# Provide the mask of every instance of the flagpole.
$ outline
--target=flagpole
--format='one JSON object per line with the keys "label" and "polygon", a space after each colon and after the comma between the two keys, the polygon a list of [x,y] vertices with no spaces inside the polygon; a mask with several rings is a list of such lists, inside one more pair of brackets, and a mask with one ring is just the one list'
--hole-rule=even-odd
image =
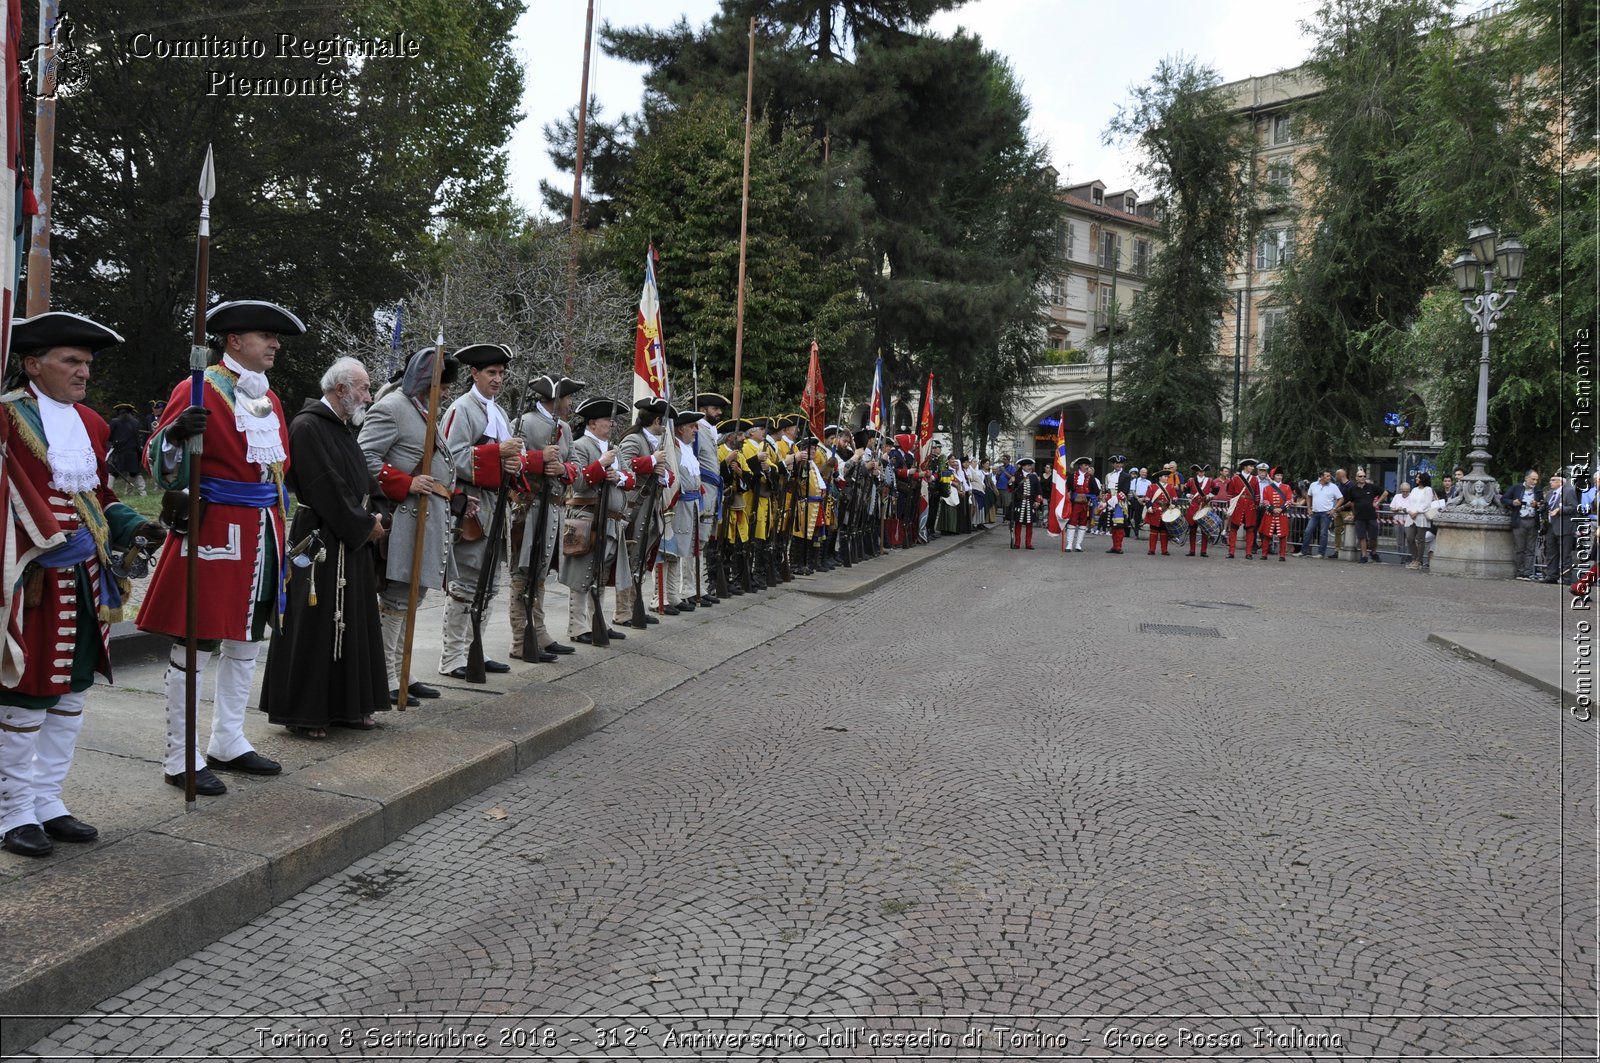
{"label": "flagpole", "polygon": [[[1058,425],[1058,436],[1056,462],[1062,466],[1064,479],[1062,509],[1065,510],[1071,505],[1069,488],[1071,484],[1066,482],[1065,477],[1070,476],[1072,471],[1065,466],[1065,409],[1060,410]],[[1065,553],[1067,549],[1067,542],[1070,537],[1066,530],[1065,512],[1061,520],[1061,552]]]}
{"label": "flagpole", "polygon": [[26,302],[26,316],[31,317],[46,312],[50,305],[51,258],[50,247],[53,195],[53,163],[56,122],[56,98],[55,85],[60,79],[47,77],[57,61],[53,36],[58,17],[58,0],[40,0],[38,60],[36,74],[35,150],[33,179],[37,210],[32,219],[28,267],[28,288]]}
{"label": "flagpole", "polygon": [[752,15],[749,26],[747,69],[747,84],[738,273],[736,304],[736,325],[732,403],[732,418],[740,418],[742,393],[742,355],[747,258],[747,246],[751,149],[755,34],[756,19]]}
{"label": "flagpole", "polygon": [[578,244],[581,219],[581,193],[583,176],[586,123],[594,12],[594,0],[588,0],[579,103],[575,134],[575,168],[569,231],[568,287],[565,311],[564,356],[564,373],[570,377],[574,364],[574,336],[577,298]]}

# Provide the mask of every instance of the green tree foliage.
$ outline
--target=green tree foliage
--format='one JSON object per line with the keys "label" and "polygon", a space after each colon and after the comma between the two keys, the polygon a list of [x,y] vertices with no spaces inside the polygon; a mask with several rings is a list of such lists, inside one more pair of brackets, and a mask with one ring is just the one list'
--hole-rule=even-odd
{"label": "green tree foliage", "polygon": [[[1549,74],[1559,68],[1567,27],[1583,31],[1583,21],[1561,22],[1559,5],[1524,3],[1480,19],[1466,30],[1435,36],[1417,90],[1418,106],[1410,125],[1416,136],[1401,154],[1404,173],[1399,186],[1405,202],[1434,232],[1441,259],[1452,258],[1474,219],[1485,218],[1503,234],[1520,233],[1528,251],[1518,297],[1492,334],[1489,415],[1491,470],[1502,482],[1514,481],[1532,464],[1548,469],[1564,461],[1562,337],[1595,318],[1593,181],[1562,179],[1562,159],[1553,135],[1572,108],[1563,95],[1575,86]],[[1446,440],[1445,461],[1464,463],[1475,421],[1480,343],[1450,278],[1440,276],[1410,328],[1375,328],[1378,349],[1428,394]],[[1595,42],[1593,12],[1586,23],[1590,46]]]}
{"label": "green tree foliage", "polygon": [[1249,148],[1246,136],[1216,88],[1221,80],[1215,72],[1188,59],[1162,60],[1150,82],[1135,89],[1132,105],[1121,110],[1108,131],[1108,137],[1135,141],[1143,154],[1139,170],[1164,208],[1163,250],[1154,260],[1145,294],[1135,308],[1108,412],[1109,434],[1118,447],[1149,458],[1218,458],[1222,380],[1216,361],[1215,322],[1227,307],[1230,258],[1237,254],[1252,211],[1248,183]]}
{"label": "green tree foliage", "polygon": [[1413,317],[1429,284],[1444,274],[1437,224],[1404,195],[1409,153],[1420,135],[1421,89],[1431,57],[1430,44],[1445,24],[1445,10],[1437,0],[1324,0],[1313,20],[1318,36],[1305,70],[1322,88],[1295,116],[1303,134],[1319,138],[1307,154],[1306,213],[1297,228],[1295,257],[1277,290],[1289,312],[1250,394],[1245,415],[1252,447],[1289,468],[1303,470],[1368,453],[1395,381],[1396,367],[1383,355],[1382,328],[1404,328]]}
{"label": "green tree foliage", "polygon": [[[85,82],[59,104],[55,169],[53,306],[91,313],[116,326],[130,341],[96,369],[97,401],[165,396],[187,366],[187,334],[192,327],[198,177],[207,144],[215,148],[218,189],[212,204],[210,299],[261,298],[283,302],[303,317],[343,321],[354,328],[407,289],[407,270],[426,264],[432,227],[449,222],[496,226],[509,220],[503,147],[517,114],[523,76],[509,45],[512,26],[523,9],[521,0],[359,2],[296,8],[292,19],[276,8],[238,10],[193,0],[117,0],[75,9]],[[292,31],[304,40],[386,38],[402,30],[420,46],[417,58],[278,58],[279,33]],[[206,36],[262,42],[266,58],[197,60],[137,58],[132,38],[143,30],[160,40]],[[288,401],[309,392],[334,351],[322,336],[289,340],[273,379]],[[294,95],[208,91],[207,69],[232,71],[237,80],[339,78],[344,91]]]}
{"label": "green tree foliage", "polygon": [[[653,242],[662,259],[657,269],[669,363],[682,370],[697,350],[702,380],[723,388],[732,378],[735,345],[740,201],[744,135],[743,107],[707,97],[659,119],[652,134],[640,143],[629,183],[618,201],[617,219],[604,234],[615,270],[642,280],[646,248]],[[824,259],[808,249],[808,240],[826,210],[829,191],[813,165],[809,139],[793,131],[773,144],[760,128],[751,157],[750,212],[752,223],[749,236],[743,346],[742,413],[784,413],[798,404],[813,337],[819,344],[826,366],[842,355],[858,356],[863,329],[861,304],[854,282],[856,264],[845,258]]]}
{"label": "green tree foliage", "polygon": [[[1025,135],[1026,103],[1006,65],[969,35],[946,41],[914,30],[931,13],[953,6],[948,0],[908,0],[838,3],[727,0],[713,21],[698,31],[682,20],[665,30],[604,28],[601,37],[609,53],[647,65],[645,109],[632,126],[633,146],[607,162],[626,171],[625,184],[651,180],[639,158],[670,114],[706,97],[743,109],[749,16],[758,16],[755,96],[767,145],[807,142],[817,204],[809,231],[791,234],[795,247],[820,263],[848,263],[850,298],[865,297],[872,324],[865,342],[823,354],[830,392],[865,393],[876,353],[883,353],[888,388],[918,394],[927,369],[934,368],[942,422],[1003,419],[1007,398],[1039,362],[1039,283],[1047,266],[1056,207],[1043,153]],[[702,230],[725,232],[738,204],[737,185],[728,199],[703,201]],[[782,231],[789,221],[751,206],[752,242],[770,225]],[[572,153],[570,125],[554,138],[558,164]],[[663,265],[663,300],[670,303],[670,268]],[[797,395],[802,383],[797,374],[784,391]],[[597,189],[613,184],[610,174],[595,177]]]}

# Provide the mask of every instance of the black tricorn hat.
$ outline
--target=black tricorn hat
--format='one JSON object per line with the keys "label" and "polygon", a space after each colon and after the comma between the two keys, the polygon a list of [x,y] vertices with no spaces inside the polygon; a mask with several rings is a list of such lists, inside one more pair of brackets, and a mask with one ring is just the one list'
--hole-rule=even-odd
{"label": "black tricorn hat", "polygon": [[717,406],[726,409],[732,406],[731,400],[720,394],[711,392],[697,394],[693,399],[693,404],[697,409],[709,406]]}
{"label": "black tricorn hat", "polygon": [[881,433],[874,429],[870,428],[863,428],[854,433],[854,440],[857,447],[864,447],[870,440],[878,437]]}
{"label": "black tricorn hat", "polygon": [[1086,465],[1093,465],[1093,460],[1085,455],[1074,460],[1072,464],[1074,468]]}
{"label": "black tricorn hat", "polygon": [[294,336],[302,335],[307,331],[303,322],[292,312],[274,303],[258,300],[238,300],[218,304],[206,313],[206,332],[214,336],[255,331]]}
{"label": "black tricorn hat", "polygon": [[1032,465],[1036,464],[1035,459],[1031,457],[1023,457],[1017,461],[1017,466]]}
{"label": "black tricorn hat", "polygon": [[473,368],[486,368],[491,366],[508,364],[513,357],[511,349],[504,344],[492,343],[480,343],[464,347],[455,352],[454,356],[460,364]]}
{"label": "black tricorn hat", "polygon": [[766,430],[770,430],[773,426],[773,419],[770,417],[757,417],[749,419],[749,426],[751,429],[758,428]]}
{"label": "black tricorn hat", "polygon": [[586,382],[567,377],[554,378],[551,374],[544,374],[529,382],[534,394],[542,398],[553,400],[573,394],[587,386]]}
{"label": "black tricorn hat", "polygon": [[704,415],[697,411],[684,411],[673,409],[668,414],[674,425],[680,427],[687,424],[693,424],[704,419]]}
{"label": "black tricorn hat", "polygon": [[586,422],[601,418],[613,418],[629,408],[622,403],[615,400],[603,397],[596,397],[587,400],[577,407],[573,414],[575,419]]}
{"label": "black tricorn hat", "polygon": [[796,427],[802,424],[803,420],[799,414],[789,413],[791,414],[785,414],[776,419],[775,427],[780,430],[785,430],[791,427]]}
{"label": "black tricorn hat", "polygon": [[123,342],[123,337],[111,329],[87,317],[63,311],[41,313],[33,317],[14,320],[11,327],[11,348],[18,352],[40,351],[62,346],[86,349],[95,352]]}
{"label": "black tricorn hat", "polygon": [[633,408],[641,414],[640,420],[649,420],[652,416],[665,418],[670,410],[670,405],[667,399],[657,397],[642,398],[633,403]]}
{"label": "black tricorn hat", "polygon": [[751,421],[741,418],[730,418],[718,423],[717,430],[725,434],[736,432],[747,432],[751,426]]}

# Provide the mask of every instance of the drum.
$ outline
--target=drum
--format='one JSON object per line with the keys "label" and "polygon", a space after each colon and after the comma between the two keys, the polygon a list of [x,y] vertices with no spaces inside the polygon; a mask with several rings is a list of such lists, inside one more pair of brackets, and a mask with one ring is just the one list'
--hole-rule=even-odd
{"label": "drum", "polygon": [[1183,512],[1181,507],[1174,505],[1165,508],[1162,514],[1162,523],[1167,524],[1176,522],[1179,523],[1183,522]]}
{"label": "drum", "polygon": [[1197,513],[1195,523],[1200,533],[1208,537],[1213,544],[1220,542],[1223,537],[1225,531],[1223,518],[1217,511],[1209,506],[1205,506]]}
{"label": "drum", "polygon": [[1182,510],[1177,507],[1171,507],[1162,514],[1162,530],[1167,533],[1173,543],[1181,545],[1186,541],[1187,523],[1183,518]]}

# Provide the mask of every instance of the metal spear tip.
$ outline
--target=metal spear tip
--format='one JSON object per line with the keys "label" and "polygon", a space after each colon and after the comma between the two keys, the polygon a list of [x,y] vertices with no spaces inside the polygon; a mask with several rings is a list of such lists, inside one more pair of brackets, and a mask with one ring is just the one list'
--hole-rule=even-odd
{"label": "metal spear tip", "polygon": [[207,150],[199,183],[199,194],[201,199],[207,201],[214,197],[216,190],[216,181],[212,146],[208,144]]}

